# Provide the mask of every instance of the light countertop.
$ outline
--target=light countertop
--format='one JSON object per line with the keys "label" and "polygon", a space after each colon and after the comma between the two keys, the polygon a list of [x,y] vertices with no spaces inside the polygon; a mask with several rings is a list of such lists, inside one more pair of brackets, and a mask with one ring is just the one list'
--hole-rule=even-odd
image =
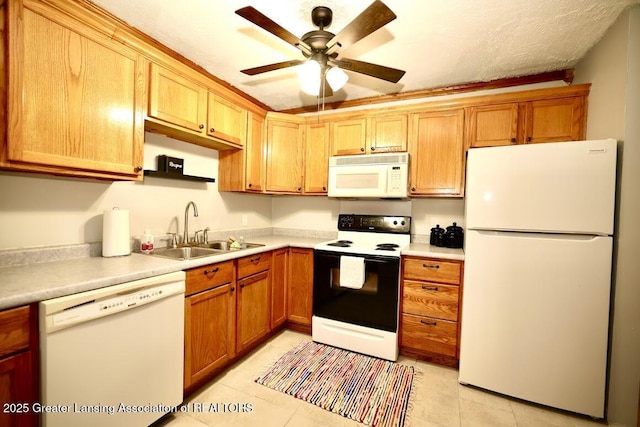
{"label": "light countertop", "polygon": [[[134,253],[128,256],[108,258],[100,257],[90,257],[76,258],[62,261],[46,262],[4,267],[0,267],[0,309],[5,309],[72,294],[163,274],[198,267],[286,247],[313,248],[316,244],[328,240],[324,238],[283,235],[268,235],[249,237],[247,241],[266,245],[261,247],[229,252],[190,260],[176,260]],[[461,249],[438,248],[428,244],[412,243],[409,247],[402,251],[402,255],[407,255],[453,259],[465,259]]]}

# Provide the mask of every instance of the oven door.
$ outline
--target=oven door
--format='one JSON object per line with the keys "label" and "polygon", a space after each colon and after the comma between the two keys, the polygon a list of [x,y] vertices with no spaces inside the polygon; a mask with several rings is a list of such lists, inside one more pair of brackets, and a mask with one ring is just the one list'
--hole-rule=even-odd
{"label": "oven door", "polygon": [[[400,257],[395,257],[357,254],[315,250],[314,254],[313,315],[324,318],[396,333],[398,321],[399,275]],[[340,274],[341,256],[364,257],[365,273],[364,283],[360,289],[347,288],[340,285]]]}

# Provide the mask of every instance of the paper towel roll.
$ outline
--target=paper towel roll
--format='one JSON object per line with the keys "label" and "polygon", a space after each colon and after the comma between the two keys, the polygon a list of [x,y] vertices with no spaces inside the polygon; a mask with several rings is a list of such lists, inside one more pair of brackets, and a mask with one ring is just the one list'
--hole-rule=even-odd
{"label": "paper towel roll", "polygon": [[131,251],[130,234],[130,219],[128,210],[120,209],[116,207],[111,210],[105,210],[103,217],[103,234],[102,257],[109,257],[130,255]]}

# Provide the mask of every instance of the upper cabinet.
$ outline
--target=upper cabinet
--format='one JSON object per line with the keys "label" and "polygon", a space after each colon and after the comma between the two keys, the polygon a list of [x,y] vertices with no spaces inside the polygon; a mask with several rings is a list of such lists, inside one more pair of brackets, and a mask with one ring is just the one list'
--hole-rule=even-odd
{"label": "upper cabinet", "polygon": [[214,93],[209,92],[208,97],[207,135],[217,138],[239,145],[244,146],[247,133],[247,110]]}
{"label": "upper cabinet", "polygon": [[207,119],[207,89],[178,74],[152,63],[150,67],[149,92],[149,103],[148,116],[176,125],[195,132],[204,133]]}
{"label": "upper cabinet", "polygon": [[295,116],[278,113],[267,113],[267,143],[266,166],[266,191],[280,193],[301,193],[303,184],[303,132],[304,120]]}
{"label": "upper cabinet", "polygon": [[366,118],[360,118],[358,119],[351,119],[335,120],[331,121],[331,153],[333,156],[344,155],[366,154]]}
{"label": "upper cabinet", "polygon": [[387,152],[407,152],[408,122],[408,114],[394,114],[392,115],[387,115],[373,116],[370,120],[369,131],[370,129],[369,144],[369,151],[372,153]]}
{"label": "upper cabinet", "polygon": [[331,155],[335,156],[379,153],[380,152],[403,152],[407,150],[407,142],[408,116],[405,112],[388,115],[381,115],[375,114],[368,117],[352,118],[339,118],[331,120]]}
{"label": "upper cabinet", "polygon": [[578,94],[564,97],[505,103],[494,103],[469,107],[469,113],[467,147],[472,148],[518,144],[570,141],[584,139],[586,130],[586,95]]}
{"label": "upper cabinet", "polygon": [[8,60],[3,66],[7,75],[6,124],[7,140],[1,145],[0,165],[9,169],[42,172],[64,175],[132,180],[142,180],[142,158],[144,134],[144,74],[142,57],[132,50],[59,11],[40,2],[12,0],[7,3],[7,37]]}
{"label": "upper cabinet", "polygon": [[463,187],[464,157],[464,109],[460,109],[419,113],[411,114],[411,122],[409,150],[410,154],[410,195],[415,196],[461,196]]}
{"label": "upper cabinet", "polygon": [[247,120],[247,110],[210,91],[205,87],[189,77],[173,71],[151,62],[149,72],[149,94],[146,129],[151,131],[165,134],[172,137],[214,149],[223,150],[242,148],[246,140]]}
{"label": "upper cabinet", "polygon": [[327,194],[328,188],[328,167],[329,155],[330,123],[309,123],[305,125],[304,178],[304,194]]}

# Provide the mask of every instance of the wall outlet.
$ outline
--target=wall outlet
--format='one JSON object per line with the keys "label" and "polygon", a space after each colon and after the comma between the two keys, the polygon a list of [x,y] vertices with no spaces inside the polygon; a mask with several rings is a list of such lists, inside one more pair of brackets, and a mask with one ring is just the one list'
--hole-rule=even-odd
{"label": "wall outlet", "polygon": [[247,226],[248,224],[248,215],[242,215],[242,226]]}

